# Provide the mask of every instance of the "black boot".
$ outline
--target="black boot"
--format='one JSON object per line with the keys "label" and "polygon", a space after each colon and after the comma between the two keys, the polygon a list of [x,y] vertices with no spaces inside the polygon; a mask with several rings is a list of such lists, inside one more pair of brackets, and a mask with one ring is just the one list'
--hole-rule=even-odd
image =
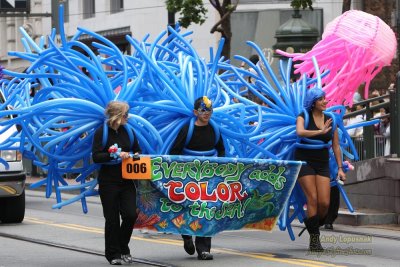
{"label": "black boot", "polygon": [[323,252],[323,248],[320,242],[319,220],[318,216],[312,216],[314,217],[306,218],[304,222],[308,231],[310,235],[309,250],[313,252]]}
{"label": "black boot", "polygon": [[323,226],[324,224],[325,226],[325,223],[327,216],[326,216],[322,218],[319,218],[319,227]]}

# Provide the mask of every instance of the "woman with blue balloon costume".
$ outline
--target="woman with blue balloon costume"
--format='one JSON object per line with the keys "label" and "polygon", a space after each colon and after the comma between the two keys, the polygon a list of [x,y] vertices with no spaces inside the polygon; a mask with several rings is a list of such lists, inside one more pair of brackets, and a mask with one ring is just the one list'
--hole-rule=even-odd
{"label": "woman with blue balloon costume", "polygon": [[[193,112],[196,118],[195,122],[183,127],[176,138],[170,151],[170,155],[196,155],[213,156],[216,154],[220,157],[225,157],[225,149],[223,141],[218,129],[209,123],[213,112],[212,103],[205,95],[196,99]],[[210,252],[211,248],[211,237],[196,236],[195,245],[193,243],[191,235],[182,235],[185,250],[189,255],[193,255],[197,249],[197,251],[199,260],[213,260],[213,256]]]}
{"label": "woman with blue balloon costume", "polygon": [[[92,156],[95,163],[101,164],[98,177],[99,189],[99,193],[103,209],[103,214],[105,218],[105,256],[111,265],[120,265],[124,262],[129,263],[133,263],[133,259],[130,254],[129,243],[137,217],[136,208],[136,188],[132,180],[123,179],[122,174],[121,161],[130,157],[132,152],[137,154],[141,152],[137,139],[132,129],[126,127],[129,114],[129,107],[126,102],[116,101],[111,101],[107,106],[105,112],[108,118],[106,124],[98,128],[95,133],[93,141]],[[121,215],[122,223],[120,223],[120,217]]]}
{"label": "woman with blue balloon costume", "polygon": [[[333,119],[328,117],[325,113],[327,102],[325,98],[325,92],[317,87],[306,90],[304,105],[305,111],[300,114],[297,118],[296,125],[296,133],[302,139],[295,151],[295,159],[307,162],[301,168],[298,177],[298,181],[305,195],[307,203],[307,217],[304,221],[306,228],[310,235],[309,251],[319,252],[324,251],[319,239],[320,235],[319,226],[323,224],[323,220],[327,213],[330,199],[330,180],[329,157],[329,147],[328,143],[332,140],[332,147],[338,167],[338,178],[345,180],[345,175],[343,168],[337,127]],[[315,145],[311,150],[309,147],[310,143]]]}

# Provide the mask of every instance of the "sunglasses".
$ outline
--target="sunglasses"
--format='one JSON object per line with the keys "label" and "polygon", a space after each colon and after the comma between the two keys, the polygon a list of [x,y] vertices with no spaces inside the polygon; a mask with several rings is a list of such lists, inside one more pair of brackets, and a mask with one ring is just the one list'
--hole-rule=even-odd
{"label": "sunglasses", "polygon": [[124,114],[123,113],[123,118],[126,119],[129,117],[129,113],[128,112]]}
{"label": "sunglasses", "polygon": [[213,111],[212,107],[211,109],[207,108],[201,108],[197,109],[197,110],[200,116],[201,115],[208,113],[209,114],[213,112]]}

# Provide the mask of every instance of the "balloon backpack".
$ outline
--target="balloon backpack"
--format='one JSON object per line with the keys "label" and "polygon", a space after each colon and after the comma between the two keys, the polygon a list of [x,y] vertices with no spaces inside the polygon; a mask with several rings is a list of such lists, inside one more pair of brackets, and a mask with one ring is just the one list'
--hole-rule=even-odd
{"label": "balloon backpack", "polygon": [[[0,122],[4,131],[17,123],[22,129],[1,143],[1,150],[17,145],[25,157],[47,172],[48,176],[30,187],[46,186],[45,196],[49,198],[54,191],[57,203],[52,208],[59,208],[80,200],[84,214],[88,212],[86,198],[98,194],[95,173],[101,167],[91,161],[91,151],[94,134],[97,128],[102,127],[107,119],[104,114],[107,103],[112,100],[126,101],[130,105],[127,129],[133,129],[144,154],[167,155],[181,127],[188,125],[188,136],[192,135],[194,122],[193,103],[198,97],[207,96],[213,103],[213,113],[210,122],[217,136],[222,135],[226,151],[226,157],[237,158],[291,160],[296,146],[312,149],[331,146],[298,137],[296,133],[296,118],[304,109],[305,92],[312,88],[320,88],[324,90],[331,106],[325,113],[333,119],[332,125],[338,129],[342,154],[350,159],[357,159],[357,152],[342,122],[345,108],[340,103],[351,103],[353,94],[359,84],[370,81],[384,65],[389,65],[396,47],[396,40],[390,28],[378,18],[364,12],[352,10],[343,14],[327,25],[321,41],[316,44],[312,50],[304,54],[289,54],[280,52],[288,57],[287,63],[279,62],[279,76],[275,75],[260,47],[248,40],[247,45],[259,55],[260,60],[256,65],[243,56],[235,55],[236,59],[248,65],[253,71],[237,67],[221,56],[224,39],[220,41],[216,51],[211,48],[208,62],[199,56],[190,41],[191,32],[182,32],[180,25],[162,32],[150,43],[148,35],[141,39],[125,36],[133,48],[132,55],[124,55],[115,44],[95,32],[79,27],[73,37],[67,38],[64,31],[63,6],[60,4],[60,45],[56,41],[55,29],[46,38],[42,36],[37,43],[20,27],[25,52],[9,52],[9,56],[14,56],[30,62],[30,66],[22,73],[4,69],[1,73],[12,78],[1,80],[1,89],[7,99],[0,107],[1,117],[12,115],[11,119]],[[300,187],[296,184],[278,222],[280,230],[288,230],[290,237],[294,240],[291,222],[296,218],[302,222],[305,217],[304,209],[305,199]],[[342,186],[336,179],[336,164],[331,150],[331,185],[338,187],[349,209],[354,211]],[[302,78],[293,82],[290,77],[292,60],[303,62],[294,66]],[[84,34],[91,36],[93,50],[78,40]],[[68,199],[61,199],[62,191],[79,190],[79,194]],[[64,176],[77,172],[76,185],[69,185]],[[244,96],[251,91],[263,104],[257,105]],[[118,161],[118,146],[109,152]],[[192,150],[185,153],[197,156],[213,155],[211,150],[208,154],[193,154]],[[362,122],[357,127],[373,124],[377,121]],[[33,97],[30,90],[37,90]]]}

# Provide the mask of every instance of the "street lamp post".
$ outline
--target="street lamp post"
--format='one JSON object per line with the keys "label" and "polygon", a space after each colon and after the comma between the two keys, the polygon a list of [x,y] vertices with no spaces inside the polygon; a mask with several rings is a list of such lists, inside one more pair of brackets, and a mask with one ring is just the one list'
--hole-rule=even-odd
{"label": "street lamp post", "polygon": [[[398,138],[400,131],[400,71],[398,71],[396,77],[396,84],[395,91],[390,91],[391,96],[390,100],[395,103],[391,103],[390,109],[391,123],[390,133],[391,135],[390,139],[391,145],[391,154],[397,154],[397,157],[400,157],[400,142]],[[398,45],[397,50],[397,54],[398,66],[400,66],[400,49],[399,45],[400,37],[400,0],[396,0],[396,28]]]}
{"label": "street lamp post", "polygon": [[[175,28],[175,12],[172,12],[168,11],[168,26],[173,27],[171,28]],[[170,34],[169,30],[168,32],[168,36]]]}
{"label": "street lamp post", "polygon": [[400,35],[400,0],[397,0],[396,5],[396,27],[397,37],[398,45],[397,54],[398,66],[400,66],[400,51],[399,47]]}

